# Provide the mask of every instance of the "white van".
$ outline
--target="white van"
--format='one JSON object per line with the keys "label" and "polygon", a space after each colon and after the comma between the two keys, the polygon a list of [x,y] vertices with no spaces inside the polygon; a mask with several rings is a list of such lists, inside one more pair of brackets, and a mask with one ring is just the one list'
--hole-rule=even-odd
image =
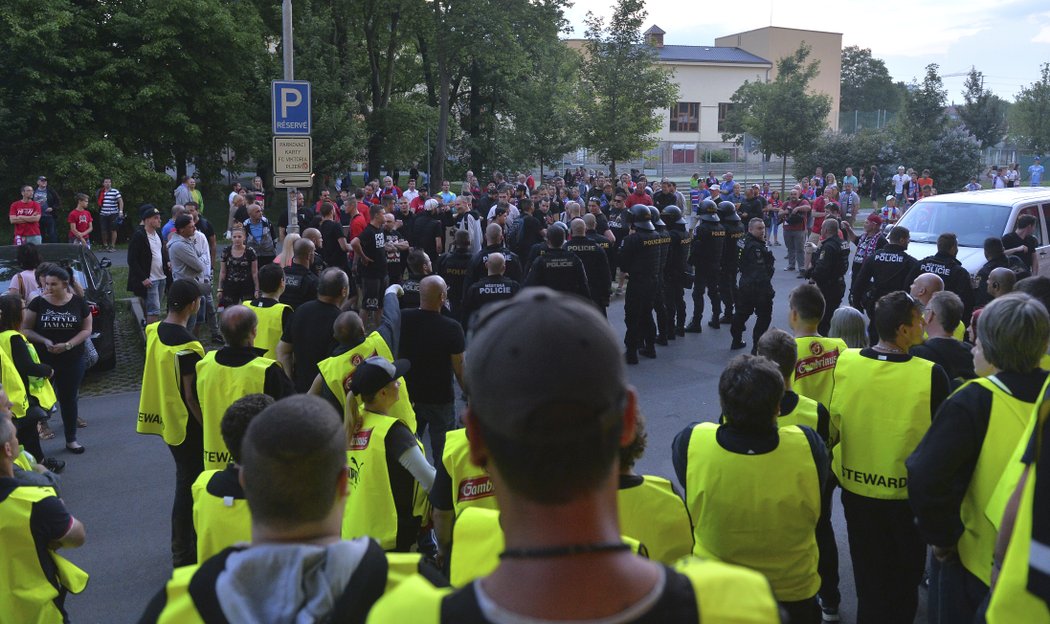
{"label": "white van", "polygon": [[919,260],[935,254],[937,238],[942,233],[951,232],[957,234],[959,245],[958,259],[972,275],[986,263],[983,252],[984,240],[989,237],[1000,237],[1014,230],[1015,221],[1020,215],[1031,214],[1037,218],[1038,223],[1033,233],[1038,242],[1037,252],[1041,274],[1050,276],[1050,188],[1038,187],[1014,187],[937,195],[921,199],[908,209],[897,224],[908,228],[911,241],[907,250],[908,254]]}

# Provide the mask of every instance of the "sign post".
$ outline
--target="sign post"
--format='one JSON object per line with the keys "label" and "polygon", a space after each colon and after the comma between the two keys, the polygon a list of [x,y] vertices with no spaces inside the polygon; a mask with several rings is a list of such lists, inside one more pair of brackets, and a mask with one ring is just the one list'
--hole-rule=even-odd
{"label": "sign post", "polygon": [[272,114],[274,186],[288,188],[288,225],[286,229],[287,233],[299,233],[297,214],[298,186],[311,186],[312,180],[311,100],[310,82],[294,80],[292,0],[282,0],[282,36],[284,81],[272,81]]}

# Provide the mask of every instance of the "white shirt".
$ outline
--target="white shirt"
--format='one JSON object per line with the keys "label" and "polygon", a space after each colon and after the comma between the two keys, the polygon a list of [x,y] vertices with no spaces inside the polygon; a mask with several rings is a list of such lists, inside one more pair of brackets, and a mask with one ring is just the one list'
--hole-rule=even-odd
{"label": "white shirt", "polygon": [[895,190],[895,194],[899,194],[903,193],[904,185],[911,182],[911,177],[907,174],[895,174],[892,178],[894,185]]}
{"label": "white shirt", "polygon": [[212,260],[209,242],[206,236],[198,230],[194,233],[194,247],[205,266],[204,272],[202,274],[202,279],[207,282],[210,282],[212,274]]}
{"label": "white shirt", "polygon": [[156,231],[151,233],[147,231],[147,238],[150,246],[151,256],[150,274],[149,279],[152,281],[163,280],[166,278],[163,267],[160,234]]}
{"label": "white shirt", "polygon": [[419,196],[419,192],[417,190],[410,189],[403,191],[402,196],[410,202],[410,203]]}
{"label": "white shirt", "polygon": [[233,209],[234,200],[238,195],[239,194],[235,191],[229,194],[228,199],[228,203],[231,210]]}
{"label": "white shirt", "polygon": [[[513,204],[508,204],[508,221],[512,222],[517,219],[520,213],[518,208]],[[493,204],[486,217],[488,221],[492,221],[495,217],[495,211],[499,204]]]}

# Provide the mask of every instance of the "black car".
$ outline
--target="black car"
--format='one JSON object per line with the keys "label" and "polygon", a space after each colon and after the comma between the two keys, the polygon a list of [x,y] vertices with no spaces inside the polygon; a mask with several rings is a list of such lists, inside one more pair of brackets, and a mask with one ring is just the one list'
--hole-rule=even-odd
{"label": "black car", "polygon": [[[82,287],[93,318],[92,342],[100,356],[92,370],[111,370],[116,364],[115,336],[115,304],[112,279],[108,268],[112,265],[109,259],[100,259],[90,250],[80,244],[42,244],[37,246],[43,261],[56,263],[71,271],[74,278]],[[17,246],[0,246],[0,293],[8,292],[11,282],[22,269],[17,262]]]}

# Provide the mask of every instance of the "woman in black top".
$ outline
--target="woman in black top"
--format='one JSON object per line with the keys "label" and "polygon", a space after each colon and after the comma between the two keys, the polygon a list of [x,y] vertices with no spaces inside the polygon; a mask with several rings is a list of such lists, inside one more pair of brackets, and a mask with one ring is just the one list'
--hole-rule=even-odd
{"label": "woman in black top", "polygon": [[90,336],[92,329],[92,317],[86,299],[69,291],[70,274],[64,269],[56,266],[50,268],[44,273],[42,294],[31,302],[25,312],[22,324],[22,333],[41,348],[40,356],[43,361],[54,369],[54,384],[62,415],[67,450],[76,454],[84,453],[84,448],[77,440],[78,395],[85,368],[84,343]]}
{"label": "woman in black top", "polygon": [[221,307],[239,304],[255,297],[259,293],[258,282],[258,272],[259,264],[255,251],[245,245],[245,232],[241,224],[235,224],[231,232],[232,245],[223,250],[220,268],[220,287],[218,291]]}
{"label": "woman in black top", "polygon": [[[65,462],[52,458],[45,458],[40,442],[37,424],[48,415],[40,405],[38,399],[30,393],[31,385],[30,376],[38,378],[50,378],[54,372],[50,366],[36,362],[30,353],[28,344],[23,336],[11,335],[9,348],[14,366],[18,373],[26,392],[29,406],[24,417],[14,419],[19,441],[29,453],[33,455],[36,461],[56,473],[61,472]],[[14,294],[5,294],[0,297],[0,332],[12,330],[20,332],[23,318],[23,303],[21,298]]]}

